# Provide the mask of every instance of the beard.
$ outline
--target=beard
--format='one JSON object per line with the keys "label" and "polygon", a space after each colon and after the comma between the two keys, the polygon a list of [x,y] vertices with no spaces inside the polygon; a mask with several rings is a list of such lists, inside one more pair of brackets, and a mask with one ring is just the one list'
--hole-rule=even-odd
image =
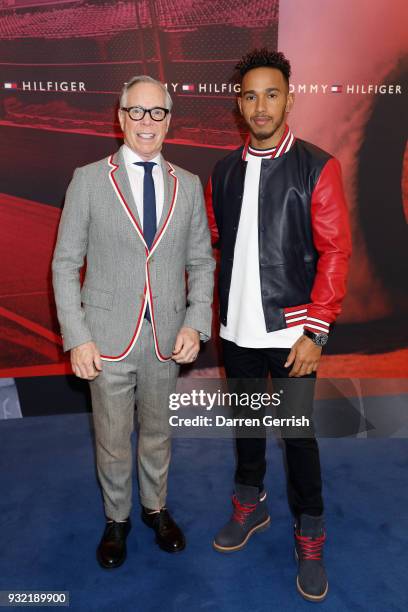
{"label": "beard", "polygon": [[276,132],[280,129],[282,125],[285,121],[285,115],[283,112],[282,115],[279,119],[274,121],[272,126],[270,127],[259,128],[258,131],[256,127],[249,123],[249,128],[254,137],[258,140],[261,141],[267,140],[273,137]]}
{"label": "beard", "polygon": [[271,129],[267,131],[255,131],[251,126],[251,131],[253,135],[257,138],[257,140],[261,141],[270,139],[276,132],[279,126],[278,127]]}

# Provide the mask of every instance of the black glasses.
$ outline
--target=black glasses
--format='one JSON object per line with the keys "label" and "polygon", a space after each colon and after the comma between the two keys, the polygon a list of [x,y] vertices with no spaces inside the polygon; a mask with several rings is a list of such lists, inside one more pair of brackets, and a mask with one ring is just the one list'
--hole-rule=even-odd
{"label": "black glasses", "polygon": [[130,107],[123,107],[122,106],[120,110],[128,112],[130,118],[135,121],[139,121],[143,119],[147,111],[153,121],[163,121],[168,113],[170,112],[169,109],[164,108],[160,107],[150,108],[152,109],[146,109],[140,106],[134,106]]}

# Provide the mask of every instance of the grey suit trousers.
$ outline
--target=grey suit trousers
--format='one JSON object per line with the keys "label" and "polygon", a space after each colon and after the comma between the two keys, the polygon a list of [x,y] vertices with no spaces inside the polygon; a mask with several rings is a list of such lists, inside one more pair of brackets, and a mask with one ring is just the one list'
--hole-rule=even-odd
{"label": "grey suit trousers", "polygon": [[171,428],[169,424],[168,398],[175,390],[179,367],[174,361],[160,362],[155,354],[151,324],[145,318],[138,340],[130,354],[120,362],[103,361],[102,371],[96,379],[90,382],[95,433],[97,469],[100,483],[102,488],[106,516],[116,521],[124,520],[129,516],[132,503],[132,459],[131,436],[134,426],[135,404],[138,426],[138,437],[137,452],[140,499],[143,506],[153,509],[159,509],[165,505],[167,489],[167,479],[171,449]]}

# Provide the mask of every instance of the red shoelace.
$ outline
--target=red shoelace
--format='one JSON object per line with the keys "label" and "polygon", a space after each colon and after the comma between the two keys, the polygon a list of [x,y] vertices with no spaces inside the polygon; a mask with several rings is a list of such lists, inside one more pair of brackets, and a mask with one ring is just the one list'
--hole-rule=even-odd
{"label": "red shoelace", "polygon": [[233,519],[243,525],[248,515],[254,511],[257,505],[258,504],[241,504],[237,498],[235,493],[232,498],[233,506],[234,506]]}
{"label": "red shoelace", "polygon": [[323,545],[326,539],[326,535],[325,533],[321,536],[313,538],[306,536],[302,536],[297,532],[295,532],[295,537],[300,546],[300,550],[301,554],[303,560],[320,560],[322,552]]}

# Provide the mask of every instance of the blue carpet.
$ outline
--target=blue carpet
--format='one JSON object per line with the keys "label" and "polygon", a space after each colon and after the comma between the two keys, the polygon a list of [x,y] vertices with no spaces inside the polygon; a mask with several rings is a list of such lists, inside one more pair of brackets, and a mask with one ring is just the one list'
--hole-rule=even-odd
{"label": "blue carpet", "polygon": [[[296,568],[293,555],[291,518],[288,510],[281,452],[275,440],[269,440],[267,485],[272,522],[269,530],[252,538],[245,550],[231,555],[220,555],[210,547],[214,533],[228,517],[234,457],[231,440],[179,439],[174,441],[168,504],[187,536],[187,549],[179,555],[166,554],[154,544],[153,533],[141,523],[135,486],[134,495],[133,528],[128,540],[128,560],[121,568],[110,572],[99,568],[95,559],[95,548],[101,536],[104,521],[101,498],[95,475],[90,417],[84,414],[0,420],[1,502],[0,522],[1,526],[0,590],[65,590],[70,592],[72,611],[194,612],[198,611],[235,612],[298,611],[314,605],[302,600],[295,590]],[[408,609],[406,570],[408,566],[408,439],[322,439],[320,443],[325,485],[326,519],[328,535],[326,557],[330,583],[329,596],[319,609],[331,611],[393,612]]]}

